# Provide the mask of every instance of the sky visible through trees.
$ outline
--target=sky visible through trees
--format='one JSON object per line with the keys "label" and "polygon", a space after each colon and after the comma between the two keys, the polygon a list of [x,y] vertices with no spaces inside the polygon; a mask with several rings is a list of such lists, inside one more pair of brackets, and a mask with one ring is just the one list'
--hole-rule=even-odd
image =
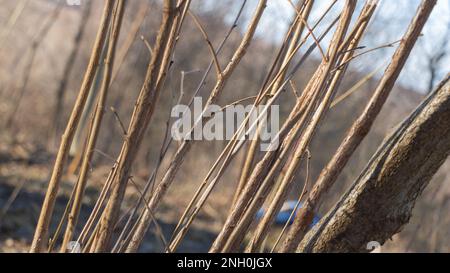
{"label": "sky visible through trees", "polygon": [[[450,0],[439,0],[423,32],[423,36],[417,44],[400,78],[400,83],[420,93],[428,92],[430,88],[431,73],[432,65],[437,70],[433,80],[433,88],[437,83],[437,81],[450,71],[450,56]],[[367,34],[362,44],[369,49],[384,45],[398,40],[411,20],[420,2],[419,0],[380,0],[380,5],[375,15],[377,19],[372,21]],[[257,33],[258,37],[272,41],[280,42],[294,14],[290,1],[295,4],[297,0],[269,0],[267,9]],[[380,49],[361,57],[351,65],[357,69],[375,69],[385,64],[396,47]],[[330,21],[337,15],[338,7],[343,5],[344,1],[338,0],[334,11],[326,19]],[[318,17],[322,8],[316,8],[310,19],[309,24],[313,25]],[[223,1],[225,6],[240,6],[241,1],[230,0]],[[325,0],[318,0],[316,6],[325,8],[333,1]],[[257,4],[257,0],[248,0],[247,9],[248,13]],[[216,1],[204,0],[205,4],[202,8],[208,9],[209,3],[213,1],[216,6]],[[231,22],[235,12],[230,12],[229,18]],[[360,1],[358,9],[361,9],[364,1]],[[250,14],[248,14],[246,20],[250,20]],[[437,63],[431,63],[438,57]],[[325,44],[330,40],[326,40],[322,43]]]}

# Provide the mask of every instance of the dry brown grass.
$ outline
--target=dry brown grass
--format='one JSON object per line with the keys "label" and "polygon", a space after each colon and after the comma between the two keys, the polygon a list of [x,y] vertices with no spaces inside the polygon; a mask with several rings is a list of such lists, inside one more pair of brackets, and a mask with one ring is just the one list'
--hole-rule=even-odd
{"label": "dry brown grass", "polygon": [[[409,113],[421,99],[394,85],[436,1],[425,1],[400,44],[389,41],[373,50],[389,47],[398,47],[389,67],[380,79],[353,71],[350,64],[362,54],[372,54],[372,50],[359,48],[378,2],[369,0],[363,9],[350,0],[339,6],[333,2],[321,11],[320,20],[309,18],[316,7],[313,0],[291,3],[295,15],[281,44],[272,44],[254,35],[266,10],[267,1],[260,0],[256,6],[245,2],[235,12],[237,26],[224,26],[221,16],[192,11],[191,0],[165,0],[162,8],[152,2],[149,13],[139,5],[129,3],[123,8],[124,0],[106,0],[102,20],[100,0],[84,18],[90,17],[89,22],[76,24],[80,36],[72,50],[52,33],[63,31],[58,23],[46,28],[41,47],[53,52],[60,47],[65,49],[55,61],[65,71],[44,73],[35,67],[51,66],[52,58],[42,58],[43,51],[37,50],[34,66],[24,64],[23,73],[27,78],[25,88],[15,88],[27,91],[19,109],[10,98],[0,104],[0,113],[12,115],[7,129],[0,137],[3,141],[0,160],[4,157],[6,163],[0,169],[0,179],[7,181],[37,180],[35,188],[47,188],[43,205],[37,201],[40,215],[31,249],[35,253],[60,248],[65,253],[69,241],[76,239],[84,252],[134,252],[148,248],[148,230],[155,234],[150,241],[160,246],[151,250],[164,252],[189,251],[188,245],[199,243],[201,251],[222,252],[240,251],[257,252],[272,247],[275,240],[284,248],[275,251],[295,251],[309,226],[312,214],[324,215],[365,165],[387,131]],[[219,103],[225,105],[242,100],[251,105],[278,104],[282,106],[280,149],[265,153],[257,151],[258,142],[241,143],[235,138],[228,142],[218,143],[183,141],[179,143],[172,141],[167,128],[174,122],[167,117],[182,88],[179,102],[189,103],[196,94],[208,98],[207,105]],[[450,237],[441,230],[421,231],[422,225],[414,217],[411,229],[399,235],[397,240],[404,250],[429,248],[436,252],[446,248],[438,239]],[[448,186],[425,193],[417,208],[421,219],[429,219],[436,226],[445,226],[447,220],[426,215],[428,210],[443,216],[448,206],[446,193],[435,199],[429,197]],[[306,201],[307,210],[296,217],[294,228],[282,230],[273,226],[273,219],[285,201],[298,198]],[[55,131],[63,136],[55,163],[49,157],[37,163],[39,172],[18,172],[27,166],[26,158],[35,156],[36,146],[45,149]],[[67,101],[53,104],[38,93],[45,88],[47,98],[57,98],[59,85],[65,90]],[[61,14],[70,16],[61,20],[75,21],[81,12],[63,8]],[[71,146],[76,147],[77,156],[65,176]],[[263,206],[269,211],[261,221],[254,221],[254,215]],[[68,120],[64,134],[51,120]],[[445,167],[438,174],[432,188],[446,179]],[[306,184],[305,156],[311,154],[308,170],[310,181]],[[245,7],[252,9],[252,17],[243,21]],[[45,186],[49,166],[54,166],[49,184]],[[16,37],[12,42],[21,46],[19,51],[28,48]],[[12,86],[13,73],[1,77]],[[2,86],[1,97],[6,98],[11,91]],[[13,63],[12,57],[2,55],[6,65]],[[433,240],[426,245],[424,233],[429,233]],[[338,98],[347,90],[351,90],[343,101]],[[31,186],[26,183],[21,191],[28,192]],[[89,98],[89,93],[96,91],[100,95]],[[27,24],[17,20],[18,29]],[[337,12],[339,17],[330,18],[332,12]],[[96,106],[90,111],[91,98]],[[22,160],[13,160],[17,153]],[[95,30],[99,34],[93,42]],[[224,15],[231,11],[220,10]]]}

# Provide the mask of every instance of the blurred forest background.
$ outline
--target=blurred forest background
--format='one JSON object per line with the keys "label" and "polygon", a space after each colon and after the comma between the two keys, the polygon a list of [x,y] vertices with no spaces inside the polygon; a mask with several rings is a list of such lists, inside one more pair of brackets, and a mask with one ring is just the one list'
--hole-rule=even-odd
{"label": "blurred forest background", "polygon": [[[95,36],[103,1],[81,0],[81,6],[71,6],[48,0],[0,0],[0,251],[28,251],[59,142],[79,89]],[[107,111],[92,166],[87,195],[81,214],[82,220],[87,217],[115,158],[120,150],[123,134],[118,119],[124,124],[128,124],[135,101],[143,81],[150,55],[146,42],[153,44],[160,20],[161,6],[159,1],[131,0],[128,4],[123,28],[119,41],[116,71],[107,105],[116,111]],[[370,134],[359,148],[322,205],[321,211],[326,212],[361,171],[382,140],[392,128],[405,118],[450,70],[450,1],[440,0],[394,90]],[[176,101],[182,88],[185,100],[192,95],[210,61],[208,48],[193,21],[187,18],[175,54],[174,63],[133,170],[136,183],[141,186],[156,166],[171,107]],[[358,91],[331,110],[310,148],[312,157],[311,177],[315,178],[337,148],[346,131],[364,107],[394,49],[384,48],[365,55],[352,64],[341,88],[343,93],[370,73],[372,78],[361,85]],[[432,252],[450,252],[450,161],[446,161],[417,203],[410,224],[383,247],[383,251]],[[256,37],[220,99],[219,104],[226,105],[240,99],[257,94],[279,44],[294,13],[288,0],[270,0]],[[204,176],[226,144],[221,142],[202,142],[189,155],[156,216],[168,236]],[[188,252],[206,251],[223,223],[239,176],[242,157],[233,163],[194,224],[194,228],[179,250]],[[419,2],[415,0],[385,1],[381,4],[362,44],[370,48],[398,40],[404,32]],[[194,0],[191,9],[200,18],[214,46],[218,45],[229,28],[242,4],[241,0]],[[240,39],[257,1],[251,0],[246,6],[236,28],[219,57],[227,60]],[[62,215],[76,177],[69,167],[56,208],[56,214]],[[293,80],[299,89],[305,85],[321,60],[315,54]],[[287,115],[295,99],[294,93],[287,89],[279,101],[283,117]],[[161,245],[152,231],[142,251],[160,251]],[[124,213],[139,196],[138,190],[128,187]],[[302,169],[293,193],[294,199],[302,188],[305,174]],[[77,142],[72,148],[72,163],[77,157],[77,151],[84,143]],[[210,90],[215,80],[208,79],[202,91]],[[319,15],[312,13],[311,22]],[[325,5],[326,0],[317,5]],[[85,132],[80,132],[80,140]]]}

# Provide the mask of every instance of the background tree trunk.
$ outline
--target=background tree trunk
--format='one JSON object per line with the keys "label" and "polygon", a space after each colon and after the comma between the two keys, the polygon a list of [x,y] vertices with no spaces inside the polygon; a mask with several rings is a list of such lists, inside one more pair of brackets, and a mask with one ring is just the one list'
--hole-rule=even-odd
{"label": "background tree trunk", "polygon": [[331,211],[305,238],[300,245],[299,251],[310,252],[363,252],[368,251],[367,246],[369,242],[375,241],[382,244],[396,233],[400,232],[402,228],[410,219],[415,202],[424,189],[446,159],[450,152],[450,73],[439,86],[383,143],[351,188]]}

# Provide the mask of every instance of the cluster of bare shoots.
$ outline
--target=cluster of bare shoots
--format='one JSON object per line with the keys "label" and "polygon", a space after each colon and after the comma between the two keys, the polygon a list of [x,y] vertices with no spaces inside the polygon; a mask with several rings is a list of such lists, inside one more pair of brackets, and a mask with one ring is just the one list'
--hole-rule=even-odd
{"label": "cluster of bare shoots", "polygon": [[[315,20],[310,19],[316,0],[305,0],[294,3],[288,0],[295,14],[257,96],[249,98],[254,109],[261,105],[269,107],[277,102],[287,89],[292,89],[296,96],[296,103],[283,123],[277,136],[280,147],[260,154],[258,140],[243,141],[239,136],[248,128],[249,117],[245,119],[204,177],[199,177],[198,189],[180,218],[170,238],[166,238],[159,232],[167,253],[176,252],[199,213],[233,161],[243,159],[236,155],[244,153],[241,174],[236,184],[235,196],[223,227],[210,248],[210,252],[254,252],[267,251],[265,242],[277,215],[292,189],[297,172],[303,165],[308,169],[310,158],[309,146],[329,110],[358,90],[358,85],[339,96],[338,91],[350,64],[360,56],[381,48],[394,46],[396,50],[365,107],[316,181],[307,181],[297,203],[304,203],[297,215],[292,214],[293,225],[282,229],[270,251],[275,252],[293,252],[315,240],[323,245],[336,243],[336,237],[331,236],[333,229],[314,237],[306,235],[325,194],[331,188],[357,148],[367,135],[391,92],[437,0],[423,0],[401,40],[367,50],[361,42],[379,4],[377,0],[366,0],[362,9],[357,8],[357,0],[342,0],[343,6],[336,5],[340,0],[330,1]],[[178,186],[173,183],[184,160],[196,143],[190,139],[175,143],[166,131],[166,138],[161,148],[159,162],[170,156],[170,163],[163,168],[160,163],[149,177],[134,207],[123,217],[121,213],[127,187],[134,187],[132,169],[145,134],[151,123],[159,98],[171,69],[178,41],[183,38],[183,25],[186,20],[193,20],[208,47],[211,61],[199,85],[199,91],[210,73],[215,73],[215,82],[205,106],[216,104],[251,44],[266,8],[268,0],[259,0],[238,46],[228,61],[224,63],[221,53],[242,14],[247,1],[243,1],[235,20],[217,48],[213,44],[201,21],[190,8],[192,0],[163,0],[162,18],[156,41],[153,45],[145,41],[151,54],[145,78],[137,100],[128,102],[135,107],[128,127],[121,123],[124,136],[123,144],[87,221],[80,223],[79,217],[91,168],[91,162],[102,122],[111,83],[120,71],[120,67],[146,15],[148,7],[146,2],[136,17],[123,47],[117,50],[127,0],[104,0],[104,7],[95,42],[80,90],[62,138],[33,240],[31,252],[66,251],[72,242],[76,242],[83,252],[138,252],[151,224],[160,229],[155,215],[169,189]],[[72,145],[80,125],[94,85],[99,86],[82,154],[77,162],[80,170],[65,212],[59,222],[57,230],[51,233],[50,226],[56,201]],[[298,90],[293,79],[312,55],[321,57],[321,62],[303,90]],[[363,250],[365,246],[362,240],[340,250]],[[262,219],[256,223],[255,214],[266,203],[268,208]],[[382,241],[395,232],[378,232],[374,239]],[[325,20],[339,6],[340,10],[336,18]],[[319,225],[326,230],[329,223],[325,221]],[[345,218],[350,224],[360,220]],[[370,74],[357,85],[374,76]],[[448,94],[448,84],[442,87]],[[116,229],[119,221],[125,224]],[[58,95],[63,96],[64,85]],[[171,155],[169,147],[176,147]],[[82,232],[74,232],[78,226]]]}

